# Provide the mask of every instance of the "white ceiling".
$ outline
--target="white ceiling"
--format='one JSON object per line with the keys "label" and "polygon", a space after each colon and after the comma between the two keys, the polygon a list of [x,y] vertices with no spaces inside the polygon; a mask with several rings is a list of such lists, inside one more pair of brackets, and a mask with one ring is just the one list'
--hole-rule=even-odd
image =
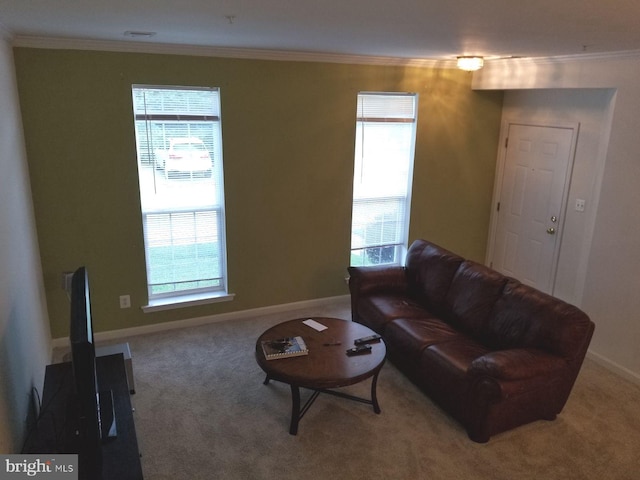
{"label": "white ceiling", "polygon": [[[0,27],[18,40],[33,37],[136,42],[213,47],[258,49],[355,56],[394,57],[410,59],[451,59],[458,55],[475,54],[491,57],[541,57],[640,50],[640,0],[530,0],[526,2],[513,0],[179,0],[0,0]],[[124,35],[125,31],[156,32],[152,38],[132,38]]]}

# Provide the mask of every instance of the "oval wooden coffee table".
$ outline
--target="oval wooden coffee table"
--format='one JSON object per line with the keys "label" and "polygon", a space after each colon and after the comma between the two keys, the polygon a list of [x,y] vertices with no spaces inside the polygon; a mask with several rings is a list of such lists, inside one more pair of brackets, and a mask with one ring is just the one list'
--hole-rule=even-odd
{"label": "oval wooden coffee table", "polygon": [[[290,434],[297,435],[298,423],[321,392],[372,405],[375,413],[381,412],[376,395],[377,378],[386,358],[386,348],[382,340],[373,344],[371,353],[352,356],[346,356],[346,350],[354,346],[354,339],[368,336],[375,333],[366,326],[350,321],[332,318],[312,317],[312,319],[328,328],[322,331],[318,331],[303,323],[308,317],[284,322],[267,330],[258,338],[255,349],[257,362],[266,374],[265,385],[274,380],[289,384],[292,392],[292,411],[290,429]],[[300,335],[304,340],[309,351],[308,355],[269,360],[265,358],[262,348],[262,341],[267,341]],[[372,377],[371,399],[361,398],[331,389],[352,385]],[[301,409],[300,405],[300,388],[310,389],[314,392]]]}

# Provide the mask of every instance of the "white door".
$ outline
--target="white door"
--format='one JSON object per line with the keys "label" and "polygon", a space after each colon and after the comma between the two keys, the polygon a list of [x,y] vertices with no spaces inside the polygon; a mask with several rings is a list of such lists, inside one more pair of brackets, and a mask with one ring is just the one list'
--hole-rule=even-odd
{"label": "white door", "polygon": [[491,264],[494,269],[547,293],[552,293],[558,252],[563,221],[564,206],[572,162],[573,146],[575,139],[575,130],[570,128],[535,126],[519,124],[509,124],[501,187],[498,201],[493,239]]}

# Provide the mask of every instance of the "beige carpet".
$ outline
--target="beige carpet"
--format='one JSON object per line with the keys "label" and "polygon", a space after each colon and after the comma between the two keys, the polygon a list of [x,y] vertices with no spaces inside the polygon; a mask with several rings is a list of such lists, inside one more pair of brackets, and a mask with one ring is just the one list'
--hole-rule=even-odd
{"label": "beige carpet", "polygon": [[[376,415],[369,406],[322,394],[301,421],[298,436],[289,436],[290,392],[288,386],[275,382],[263,386],[264,375],[254,360],[255,339],[265,328],[287,319],[317,315],[350,319],[347,303],[328,309],[299,311],[166,332],[129,339],[132,352],[137,394],[133,396],[139,445],[146,479],[409,479],[581,479],[640,479],[640,387],[616,376],[587,359],[566,408],[554,422],[540,421],[494,437],[486,444],[471,443],[463,429],[440,410],[389,363],[384,366],[378,382],[378,397],[383,413]],[[350,388],[351,393],[367,396],[369,382]]]}

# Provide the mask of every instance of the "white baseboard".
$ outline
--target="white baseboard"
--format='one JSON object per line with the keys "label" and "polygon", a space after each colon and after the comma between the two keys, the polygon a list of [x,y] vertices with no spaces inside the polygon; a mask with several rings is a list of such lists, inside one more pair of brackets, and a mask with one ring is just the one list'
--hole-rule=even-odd
{"label": "white baseboard", "polygon": [[[118,340],[134,336],[182,328],[193,327],[213,323],[234,320],[242,320],[275,313],[281,313],[308,308],[319,308],[334,305],[339,302],[348,302],[350,298],[348,295],[329,297],[285,304],[276,305],[247,310],[174,321],[116,330],[94,333],[95,342]],[[70,346],[68,337],[52,339],[52,348]]]}
{"label": "white baseboard", "polygon": [[640,375],[637,373],[628,369],[605,357],[591,350],[587,351],[587,357],[603,367],[623,378],[630,381],[635,384],[640,385]]}
{"label": "white baseboard", "polygon": [[[319,308],[333,305],[343,301],[347,306],[350,299],[349,295],[329,297],[285,304],[276,305],[240,311],[161,323],[97,333],[94,335],[96,342],[109,341],[124,339],[134,336],[182,328],[186,328],[214,323],[235,320],[233,321],[243,320],[270,314],[283,313],[308,308]],[[612,372],[640,386],[640,375],[589,349],[587,357]],[[68,337],[52,339],[52,348],[70,346]]]}

